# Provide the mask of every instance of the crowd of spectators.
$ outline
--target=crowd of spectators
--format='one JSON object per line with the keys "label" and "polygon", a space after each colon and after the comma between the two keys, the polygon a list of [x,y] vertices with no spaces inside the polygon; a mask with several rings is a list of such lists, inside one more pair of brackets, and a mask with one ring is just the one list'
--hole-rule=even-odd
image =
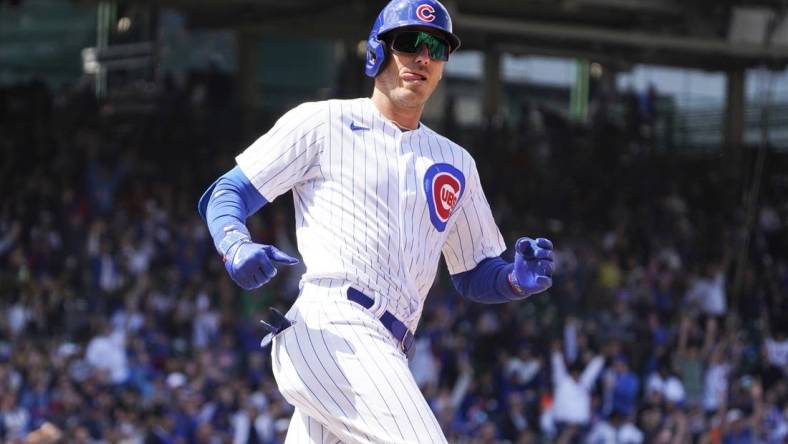
{"label": "crowd of spectators", "polygon": [[[550,291],[514,305],[482,306],[457,296],[444,269],[438,276],[423,315],[410,365],[416,378],[451,443],[784,443],[788,436],[788,274],[787,202],[778,187],[763,187],[754,212],[740,202],[747,181],[732,181],[718,161],[650,153],[623,123],[596,117],[591,125],[574,125],[542,109],[525,108],[521,123],[450,133],[476,156],[488,198],[508,245],[521,233],[549,236],[558,249],[555,285]],[[0,91],[0,180],[6,197],[0,202],[0,442],[16,442],[46,422],[57,425],[68,443],[283,443],[291,408],[276,391],[267,351],[259,349],[261,315],[270,305],[286,309],[296,296],[300,269],[286,269],[268,287],[243,293],[227,277],[194,205],[211,178],[228,169],[245,142],[233,112],[202,104],[194,89],[162,91],[152,113],[124,113],[85,94],[54,93],[35,82]],[[253,237],[295,254],[291,203],[284,197],[250,220]]]}

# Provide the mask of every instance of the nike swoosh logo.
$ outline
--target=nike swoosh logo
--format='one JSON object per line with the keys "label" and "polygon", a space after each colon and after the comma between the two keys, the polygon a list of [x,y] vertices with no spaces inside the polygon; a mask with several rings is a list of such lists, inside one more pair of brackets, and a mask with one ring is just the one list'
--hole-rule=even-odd
{"label": "nike swoosh logo", "polygon": [[358,126],[354,123],[356,122],[351,122],[350,127],[350,128],[352,131],[356,131],[369,130],[369,128],[361,126]]}

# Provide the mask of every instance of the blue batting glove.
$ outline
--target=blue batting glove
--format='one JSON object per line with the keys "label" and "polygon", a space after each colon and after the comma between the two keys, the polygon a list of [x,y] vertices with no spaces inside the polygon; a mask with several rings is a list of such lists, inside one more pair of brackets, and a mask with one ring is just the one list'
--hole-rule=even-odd
{"label": "blue batting glove", "polygon": [[544,291],[552,286],[552,275],[554,270],[553,253],[553,243],[545,238],[532,239],[527,237],[519,238],[515,245],[515,254],[513,270],[509,276],[509,281],[514,291],[523,297]]}
{"label": "blue batting glove", "polygon": [[298,259],[289,256],[280,250],[273,246],[255,243],[248,240],[243,240],[233,244],[227,251],[223,258],[225,267],[231,278],[241,287],[246,290],[256,289],[270,281],[277,273],[277,269],[274,264],[293,265],[299,263]]}

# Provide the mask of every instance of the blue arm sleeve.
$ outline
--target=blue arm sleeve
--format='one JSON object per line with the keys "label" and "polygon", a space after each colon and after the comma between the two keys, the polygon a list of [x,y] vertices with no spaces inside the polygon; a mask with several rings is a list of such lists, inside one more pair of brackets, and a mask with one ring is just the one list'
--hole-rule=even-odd
{"label": "blue arm sleeve", "polygon": [[499,257],[486,258],[471,270],[451,276],[452,281],[456,290],[465,297],[479,303],[492,304],[508,302],[524,298],[513,291],[507,278],[513,269],[513,264]]}
{"label": "blue arm sleeve", "polygon": [[225,254],[230,245],[223,245],[222,241],[228,232],[239,232],[249,238],[249,232],[245,225],[246,218],[264,206],[268,202],[257,190],[237,165],[218,179],[207,189],[198,202],[198,212],[207,225],[217,249],[221,254]]}

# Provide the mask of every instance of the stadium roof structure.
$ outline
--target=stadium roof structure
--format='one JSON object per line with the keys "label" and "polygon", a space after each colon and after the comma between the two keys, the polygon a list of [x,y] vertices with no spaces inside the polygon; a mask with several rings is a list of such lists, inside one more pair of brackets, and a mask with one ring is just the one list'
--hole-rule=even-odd
{"label": "stadium roof structure", "polygon": [[[765,65],[775,69],[784,69],[788,62],[788,4],[780,0],[447,0],[445,4],[452,12],[456,32],[461,36],[465,49],[490,50],[511,53],[585,58],[612,65],[642,63],[687,67],[712,70],[729,70]],[[242,31],[358,40],[366,35],[377,13],[387,2],[360,0],[160,0],[159,5],[174,7],[186,15],[189,28],[232,28]]]}

